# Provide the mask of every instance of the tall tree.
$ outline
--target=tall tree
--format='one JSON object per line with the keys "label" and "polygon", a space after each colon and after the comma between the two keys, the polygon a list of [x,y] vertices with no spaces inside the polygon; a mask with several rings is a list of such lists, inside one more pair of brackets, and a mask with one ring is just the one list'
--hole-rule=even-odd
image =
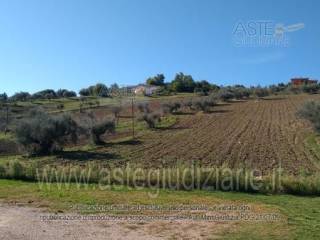
{"label": "tall tree", "polygon": [[151,85],[159,86],[163,86],[164,84],[165,76],[162,74],[157,74],[156,76],[148,78],[146,81],[146,84]]}

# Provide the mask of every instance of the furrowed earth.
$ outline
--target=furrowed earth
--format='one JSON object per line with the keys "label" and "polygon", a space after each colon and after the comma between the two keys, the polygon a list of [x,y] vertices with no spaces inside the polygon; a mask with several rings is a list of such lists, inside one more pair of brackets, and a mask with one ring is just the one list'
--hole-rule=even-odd
{"label": "furrowed earth", "polygon": [[[218,166],[225,165],[232,168],[243,167],[251,169],[258,169],[266,174],[276,168],[282,167],[286,172],[296,174],[303,170],[312,172],[319,170],[320,158],[313,149],[308,146],[306,139],[313,131],[309,123],[298,118],[296,113],[304,102],[313,99],[319,99],[318,95],[297,95],[299,96],[279,97],[270,98],[263,100],[251,100],[220,104],[210,113],[181,113],[176,124],[165,130],[148,132],[139,138],[139,144],[119,146],[116,150],[126,151],[127,161],[133,163],[138,163],[146,167],[155,167],[174,166],[178,163],[183,164],[190,164],[194,161],[202,166]],[[113,151],[111,146],[109,151]]]}

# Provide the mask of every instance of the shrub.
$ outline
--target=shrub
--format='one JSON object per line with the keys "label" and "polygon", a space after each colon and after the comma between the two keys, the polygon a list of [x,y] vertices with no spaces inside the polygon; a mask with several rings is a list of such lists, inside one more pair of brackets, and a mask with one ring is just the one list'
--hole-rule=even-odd
{"label": "shrub", "polygon": [[148,103],[141,103],[139,104],[138,105],[138,110],[143,113],[151,113],[151,110]]}
{"label": "shrub", "polygon": [[250,92],[247,88],[241,87],[235,87],[231,89],[232,92],[235,98],[238,99],[248,98],[250,96]]}
{"label": "shrub", "polygon": [[140,116],[140,120],[142,120],[146,122],[149,128],[155,128],[157,123],[161,121],[161,112],[160,114],[161,109],[156,112],[151,110],[151,109],[148,103],[140,103],[138,106],[138,108],[142,115]]}
{"label": "shrub", "polygon": [[6,176],[6,167],[2,164],[0,164],[0,178],[5,178]]}
{"label": "shrub", "polygon": [[75,97],[77,96],[75,92],[74,91],[70,91],[65,89],[59,89],[56,93],[57,97],[60,98],[64,98]]}
{"label": "shrub", "polygon": [[227,89],[221,89],[216,93],[210,96],[216,99],[218,99],[222,101],[228,101],[234,98],[235,98],[235,97],[234,93]]}
{"label": "shrub", "polygon": [[142,120],[144,120],[147,124],[149,128],[155,128],[157,123],[161,121],[161,114],[154,112],[150,113],[144,113],[142,116]]}
{"label": "shrub", "polygon": [[206,97],[207,98],[203,98],[195,99],[193,102],[193,108],[199,111],[209,112],[211,108],[211,107],[215,106],[216,103],[213,97],[208,98]]}
{"label": "shrub", "polygon": [[320,133],[320,102],[310,101],[308,102],[306,102],[297,113],[299,117],[303,118],[309,121],[313,124],[314,129],[319,133]]}
{"label": "shrub", "polygon": [[15,131],[18,143],[19,143],[31,154],[45,154],[52,153],[58,150],[62,150],[64,143],[69,140],[76,141],[77,139],[77,132],[78,128],[76,122],[68,115],[52,116],[42,111],[37,110],[31,112],[30,116],[25,119],[18,122]]}
{"label": "shrub", "polygon": [[256,87],[258,88],[254,88],[253,92],[255,96],[257,96],[259,98],[265,97],[269,95],[269,90],[266,88]]}
{"label": "shrub", "polygon": [[163,74],[157,74],[156,76],[148,78],[146,81],[146,84],[151,85],[159,86],[163,86],[164,85],[164,81],[165,77]]}
{"label": "shrub", "polygon": [[8,99],[8,97],[6,93],[2,93],[4,94],[0,94],[0,102],[6,102]]}
{"label": "shrub", "polygon": [[32,99],[53,99],[57,97],[56,92],[54,90],[50,89],[45,89],[47,90],[43,90],[36,93],[32,95]]}
{"label": "shrub", "polygon": [[192,108],[193,101],[190,97],[189,99],[185,99],[183,102],[183,106],[186,108],[190,108],[188,109],[192,110]]}
{"label": "shrub", "polygon": [[105,97],[110,97],[109,90],[105,84],[99,83],[98,84],[91,86],[87,87],[89,88],[84,88],[79,91],[80,96],[88,96]]}
{"label": "shrub", "polygon": [[17,179],[24,179],[25,177],[25,170],[23,165],[17,160],[14,160],[9,162],[8,174],[10,178]]}
{"label": "shrub", "polygon": [[115,131],[115,125],[114,121],[110,120],[105,120],[104,122],[94,125],[91,129],[91,134],[93,142],[98,145],[104,143],[101,139],[101,136],[107,132],[109,132],[111,133]]}
{"label": "shrub", "polygon": [[63,110],[64,108],[64,104],[63,103],[59,103],[57,106],[58,111],[59,110]]}
{"label": "shrub", "polygon": [[114,115],[114,119],[115,117],[117,124],[119,120],[119,115],[122,109],[120,106],[114,106],[111,108],[111,111]]}
{"label": "shrub", "polygon": [[318,92],[320,87],[318,84],[306,84],[302,86],[302,91],[307,93],[314,94]]}
{"label": "shrub", "polygon": [[180,102],[166,102],[168,103],[164,103],[163,102],[162,107],[164,110],[164,112],[174,114],[172,113],[176,113],[181,107],[182,106]]}
{"label": "shrub", "polygon": [[191,75],[186,75],[182,73],[177,73],[179,74],[176,74],[175,78],[171,83],[171,87],[172,91],[177,92],[193,92],[195,87],[195,83]]}
{"label": "shrub", "polygon": [[12,96],[9,98],[13,101],[26,101],[30,99],[31,97],[31,95],[27,92],[20,92],[16,93]]}

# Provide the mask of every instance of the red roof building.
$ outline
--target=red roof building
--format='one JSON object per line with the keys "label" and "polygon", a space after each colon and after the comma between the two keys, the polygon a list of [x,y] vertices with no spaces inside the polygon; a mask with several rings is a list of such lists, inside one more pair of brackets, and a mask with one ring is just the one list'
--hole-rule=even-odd
{"label": "red roof building", "polygon": [[297,86],[298,86],[306,84],[317,84],[318,81],[316,80],[311,80],[308,78],[292,78],[291,81],[292,85]]}

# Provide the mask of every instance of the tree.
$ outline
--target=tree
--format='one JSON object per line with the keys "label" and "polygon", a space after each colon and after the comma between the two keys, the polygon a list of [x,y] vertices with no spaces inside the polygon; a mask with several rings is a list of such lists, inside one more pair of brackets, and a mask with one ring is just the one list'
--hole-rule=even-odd
{"label": "tree", "polygon": [[157,123],[161,120],[161,116],[160,113],[154,112],[150,112],[152,113],[144,113],[141,118],[143,120],[146,122],[149,128],[155,128]]}
{"label": "tree", "polygon": [[151,109],[148,103],[142,103],[138,105],[138,108],[141,113],[140,119],[146,122],[149,128],[155,128],[157,123],[161,121],[161,116],[160,112],[156,112]]}
{"label": "tree", "polygon": [[205,80],[203,80],[195,83],[195,87],[194,92],[199,94],[202,95],[208,95],[208,94],[211,90],[215,89],[215,86],[213,86],[208,82]]}
{"label": "tree", "polygon": [[181,108],[182,104],[179,102],[167,102],[162,104],[162,108],[163,108],[165,113],[171,113],[171,114],[175,113]]}
{"label": "tree", "polygon": [[111,109],[111,110],[114,115],[114,119],[115,117],[117,124],[119,121],[119,115],[122,109],[120,106],[113,106]]}
{"label": "tree", "polygon": [[28,117],[20,121],[17,126],[15,130],[15,134],[19,143],[31,154],[46,154],[53,153],[57,151],[62,150],[65,142],[70,141],[76,142],[77,136],[78,126],[74,120],[72,119],[70,115],[65,115],[53,116],[40,110],[33,110]]}
{"label": "tree", "polygon": [[84,88],[79,91],[79,95],[83,97],[86,96],[90,96],[90,92],[88,88]]}
{"label": "tree", "polygon": [[211,95],[211,97],[216,98],[214,99],[218,99],[222,101],[228,101],[234,98],[235,96],[233,92],[226,88],[221,88],[218,92]]}
{"label": "tree", "polygon": [[32,98],[35,99],[53,99],[57,97],[55,91],[51,89],[45,89],[47,90],[43,90],[36,93],[32,95]]}
{"label": "tree", "polygon": [[304,84],[302,87],[303,92],[309,93],[312,94],[318,93],[318,92],[320,88],[320,86],[317,84]]}
{"label": "tree", "polygon": [[13,101],[26,101],[30,99],[31,97],[31,95],[27,92],[20,92],[16,93],[12,96],[9,98]]}
{"label": "tree", "polygon": [[4,94],[0,94],[0,102],[6,102],[8,99],[8,97],[6,93],[2,93]]}
{"label": "tree", "polygon": [[146,81],[146,84],[151,85],[160,86],[164,86],[165,84],[164,85],[165,76],[162,74],[157,74],[156,76],[148,78]]}
{"label": "tree", "polygon": [[176,92],[194,92],[195,87],[196,85],[191,75],[184,75],[183,73],[179,73],[177,74],[176,74],[175,78],[172,82],[171,85],[171,89]]}
{"label": "tree", "polygon": [[59,98],[63,98],[76,97],[76,93],[73,91],[69,91],[65,89],[59,89],[56,93],[57,97]]}
{"label": "tree", "polygon": [[250,96],[250,92],[247,88],[243,87],[239,87],[235,86],[231,88],[230,89],[230,90],[233,94],[236,99],[240,99],[247,98]]}
{"label": "tree", "polygon": [[104,97],[108,97],[110,96],[108,88],[105,84],[99,83],[98,84],[91,86],[87,87],[89,88],[84,88],[79,91],[80,96],[87,96]]}
{"label": "tree", "polygon": [[267,88],[263,88],[258,86],[259,87],[254,88],[253,92],[254,94],[255,95],[259,98],[265,97],[269,95],[269,90]]}
{"label": "tree", "polygon": [[93,96],[104,97],[108,97],[109,95],[108,88],[105,84],[99,83],[95,85],[94,88],[92,96],[93,94]]}
{"label": "tree", "polygon": [[91,132],[92,139],[94,143],[94,144],[99,145],[104,143],[101,138],[101,136],[107,132],[112,133],[115,131],[115,125],[114,121],[110,120],[105,120],[104,122],[97,124],[96,124],[92,127]]}
{"label": "tree", "polygon": [[215,106],[216,104],[215,99],[212,97],[201,97],[203,98],[194,99],[192,103],[193,108],[199,111],[208,112],[210,111],[211,107]]}

